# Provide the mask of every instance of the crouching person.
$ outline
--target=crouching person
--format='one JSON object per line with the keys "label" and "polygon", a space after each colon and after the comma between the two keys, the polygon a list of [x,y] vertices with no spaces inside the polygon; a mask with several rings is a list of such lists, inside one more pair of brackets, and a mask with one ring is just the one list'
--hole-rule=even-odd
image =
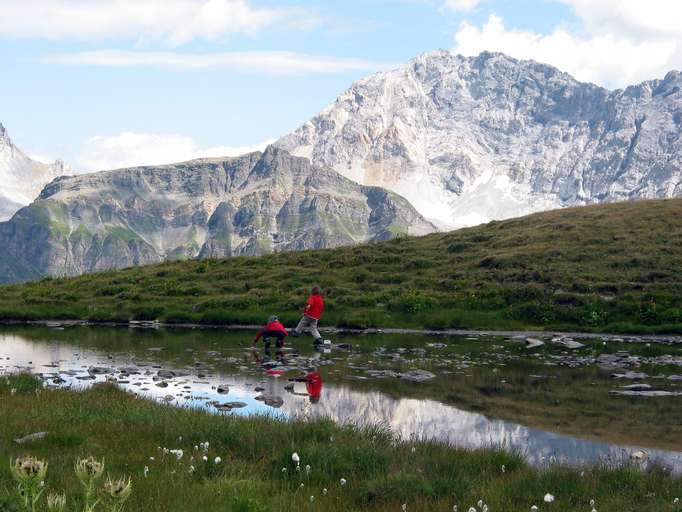
{"label": "crouching person", "polygon": [[266,349],[270,347],[270,342],[271,338],[276,339],[276,348],[282,348],[284,345],[284,341],[288,334],[287,330],[279,320],[277,316],[270,316],[265,327],[258,332],[253,342],[253,347],[262,338]]}
{"label": "crouching person", "polygon": [[291,334],[298,337],[304,332],[308,332],[313,336],[315,345],[323,345],[323,340],[318,330],[318,323],[321,318],[325,308],[324,302],[320,288],[315,285],[307,302],[303,316],[295,330]]}

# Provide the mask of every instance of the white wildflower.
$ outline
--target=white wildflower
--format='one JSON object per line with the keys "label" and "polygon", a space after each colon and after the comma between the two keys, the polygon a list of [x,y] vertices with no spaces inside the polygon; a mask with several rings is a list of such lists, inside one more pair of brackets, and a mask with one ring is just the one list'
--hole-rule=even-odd
{"label": "white wildflower", "polygon": [[215,457],[214,462],[214,464],[218,465],[218,463],[219,465],[222,461],[221,457]]}
{"label": "white wildflower", "polygon": [[291,457],[293,462],[297,464],[301,463],[300,462],[300,458],[297,452],[294,452]]}
{"label": "white wildflower", "polygon": [[552,494],[548,493],[544,496],[544,502],[549,503],[551,503],[555,501],[555,497]]}
{"label": "white wildflower", "polygon": [[347,480],[345,478],[341,478],[340,481],[341,486],[345,486],[347,484]]}
{"label": "white wildflower", "polygon": [[323,495],[327,495],[328,491],[327,488],[323,488],[322,491]]}
{"label": "white wildflower", "polygon": [[148,466],[144,466],[143,473],[145,478],[149,477],[148,476],[149,470]]}

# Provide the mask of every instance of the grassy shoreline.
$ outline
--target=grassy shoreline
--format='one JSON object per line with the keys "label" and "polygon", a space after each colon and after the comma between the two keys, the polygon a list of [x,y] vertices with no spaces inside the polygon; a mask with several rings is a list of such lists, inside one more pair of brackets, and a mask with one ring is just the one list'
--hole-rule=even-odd
{"label": "grassy shoreline", "polygon": [[[632,467],[616,469],[587,468],[583,471],[558,466],[540,470],[525,465],[520,456],[493,450],[465,451],[425,442],[399,442],[381,428],[359,429],[326,421],[309,422],[276,420],[264,417],[238,418],[161,405],[126,394],[112,386],[100,385],[83,392],[64,390],[44,390],[36,379],[23,375],[0,379],[0,402],[4,411],[0,428],[0,511],[16,511],[13,485],[10,478],[9,458],[29,454],[49,460],[47,485],[51,489],[65,490],[70,497],[78,494],[78,483],[72,473],[76,458],[92,455],[106,460],[107,469],[113,476],[130,475],[133,479],[133,494],[125,510],[168,511],[370,510],[375,511],[400,510],[404,503],[409,511],[452,510],[453,505],[465,511],[482,499],[491,510],[526,511],[534,504],[542,510],[590,510],[590,500],[595,499],[597,510],[679,511],[675,498],[682,496],[682,480],[657,469],[644,472]],[[20,446],[10,440],[38,431],[48,431],[46,438]],[[207,462],[193,447],[208,440]],[[163,448],[184,450],[182,460],[163,452]],[[297,472],[291,457],[294,451],[301,456],[301,472]],[[551,505],[542,501],[547,492],[557,498]],[[144,466],[150,469],[145,479]]]}
{"label": "grassy shoreline", "polygon": [[682,333],[682,231],[682,199],[619,203],[558,210],[422,238],[402,237],[386,242],[354,247],[275,254],[267,256],[173,262],[86,275],[67,279],[46,279],[39,282],[0,287],[0,320],[86,320],[98,322],[126,322],[130,320],[153,320],[182,324],[261,324],[269,314],[277,314],[289,324],[297,322],[310,286],[319,283],[326,291],[328,309],[322,324],[359,328],[404,327],[440,330],[451,329],[535,330],[659,334]]}

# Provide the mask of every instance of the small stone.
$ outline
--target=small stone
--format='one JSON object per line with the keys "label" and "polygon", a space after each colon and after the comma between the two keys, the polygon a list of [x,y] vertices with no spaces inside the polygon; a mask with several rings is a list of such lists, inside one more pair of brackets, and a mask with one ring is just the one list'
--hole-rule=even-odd
{"label": "small stone", "polygon": [[38,432],[20,438],[14,439],[14,442],[21,445],[43,439],[47,434],[47,432]]}

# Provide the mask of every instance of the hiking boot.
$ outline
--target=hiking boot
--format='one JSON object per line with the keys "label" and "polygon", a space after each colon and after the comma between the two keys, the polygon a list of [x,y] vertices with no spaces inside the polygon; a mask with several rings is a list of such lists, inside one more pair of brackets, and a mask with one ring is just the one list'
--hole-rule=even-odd
{"label": "hiking boot", "polygon": [[324,345],[324,340],[322,338],[318,338],[314,340],[313,343],[315,346],[319,346]]}

